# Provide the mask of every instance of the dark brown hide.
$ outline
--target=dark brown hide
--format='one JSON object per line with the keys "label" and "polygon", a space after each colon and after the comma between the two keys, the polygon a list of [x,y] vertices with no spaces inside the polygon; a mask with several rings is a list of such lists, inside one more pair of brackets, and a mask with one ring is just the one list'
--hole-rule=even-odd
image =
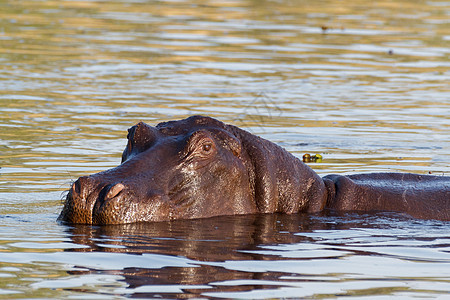
{"label": "dark brown hide", "polygon": [[416,218],[431,219],[450,220],[450,177],[423,175],[404,173],[372,173],[370,174],[359,174],[346,176],[330,175],[324,177],[324,181],[331,180],[334,184],[330,190],[330,199],[326,207],[334,210],[345,211],[353,210],[356,211],[381,211],[404,212]]}
{"label": "dark brown hide", "polygon": [[409,174],[393,174],[385,173],[344,176],[332,175],[322,179],[310,168],[294,156],[275,144],[236,127],[208,117],[194,116],[183,120],[160,123],[155,128],[141,122],[129,129],[127,145],[122,156],[122,164],[115,168],[89,176],[79,178],[70,189],[59,219],[69,223],[98,224],[109,224],[201,218],[224,215],[283,212],[281,213],[318,212],[324,209],[369,211],[376,210],[405,212],[419,218],[450,219],[450,178]]}

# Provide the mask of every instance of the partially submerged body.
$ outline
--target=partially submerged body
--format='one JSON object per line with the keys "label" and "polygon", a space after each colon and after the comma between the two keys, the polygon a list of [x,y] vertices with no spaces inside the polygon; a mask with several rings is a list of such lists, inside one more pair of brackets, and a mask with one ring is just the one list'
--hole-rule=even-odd
{"label": "partially submerged body", "polygon": [[408,173],[370,173],[368,174],[358,174],[346,176],[330,175],[323,177],[324,181],[330,180],[334,183],[329,188],[330,199],[327,204],[327,208],[340,211],[382,211],[403,212],[417,218],[428,219],[450,220],[450,177],[412,174]]}
{"label": "partially submerged body", "polygon": [[109,224],[201,218],[223,215],[282,212],[280,213],[317,212],[327,209],[346,211],[386,211],[403,212],[418,218],[450,220],[450,177],[395,173],[376,173],[345,176],[331,175],[321,178],[308,166],[279,146],[232,125],[228,125],[209,117],[194,116],[183,120],[161,123],[154,127],[141,122],[129,129],[127,146],[123,153],[122,162],[118,167],[85,177],[80,177],[71,187],[59,219],[71,223],[98,224]]}

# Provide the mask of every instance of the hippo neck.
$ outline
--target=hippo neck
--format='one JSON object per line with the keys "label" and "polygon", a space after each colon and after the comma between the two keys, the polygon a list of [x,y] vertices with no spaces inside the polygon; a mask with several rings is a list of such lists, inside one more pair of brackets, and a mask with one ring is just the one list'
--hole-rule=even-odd
{"label": "hippo neck", "polygon": [[328,206],[334,201],[336,194],[336,186],[333,180],[331,180],[327,178],[322,178],[326,188],[326,195],[327,193],[326,201],[323,206],[322,209],[323,209]]}
{"label": "hippo neck", "polygon": [[328,194],[323,181],[312,169],[290,153],[281,147],[269,141],[259,137],[239,128],[230,125],[229,129],[241,142],[243,151],[242,158],[247,167],[250,180],[250,186],[254,195],[255,202],[259,211],[265,213],[281,212],[286,213],[295,213],[303,211],[314,212],[320,211],[325,206]]}

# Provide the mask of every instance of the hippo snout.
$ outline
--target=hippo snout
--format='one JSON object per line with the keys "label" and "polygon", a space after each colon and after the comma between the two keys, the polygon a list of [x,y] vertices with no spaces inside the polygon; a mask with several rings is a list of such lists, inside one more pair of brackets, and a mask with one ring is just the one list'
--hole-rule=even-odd
{"label": "hippo snout", "polygon": [[104,198],[105,201],[110,200],[115,198],[123,191],[125,187],[122,183],[118,183],[111,186],[108,186],[108,190]]}
{"label": "hippo snout", "polygon": [[101,183],[91,177],[84,176],[81,177],[73,183],[66,198],[65,206],[59,218],[61,220],[73,223],[79,223],[90,224],[94,222],[92,221],[102,215],[102,211],[113,208],[110,206],[117,206],[121,200],[125,197],[126,186],[122,183]]}
{"label": "hippo snout", "polygon": [[134,185],[128,185],[122,182],[105,182],[101,176],[83,176],[73,183],[67,195],[63,209],[58,219],[64,222],[76,224],[110,224],[127,223],[152,220],[164,220],[170,217],[170,208],[165,199],[164,195],[157,192],[150,193],[144,197],[135,193],[140,190]]}
{"label": "hippo snout", "polygon": [[125,190],[125,186],[123,183],[107,184],[100,184],[91,178],[84,176],[75,181],[70,190],[68,197],[70,197],[74,200],[79,202],[83,202],[87,205],[102,205],[104,202],[112,200],[120,196],[121,192]]}
{"label": "hippo snout", "polygon": [[[98,183],[90,177],[84,176],[74,182],[69,192],[69,196],[75,199],[82,201],[95,200],[99,201],[112,199],[116,197],[125,189],[125,185],[121,183],[111,184],[102,184]],[[97,191],[99,191],[97,199],[93,199],[92,194]]]}

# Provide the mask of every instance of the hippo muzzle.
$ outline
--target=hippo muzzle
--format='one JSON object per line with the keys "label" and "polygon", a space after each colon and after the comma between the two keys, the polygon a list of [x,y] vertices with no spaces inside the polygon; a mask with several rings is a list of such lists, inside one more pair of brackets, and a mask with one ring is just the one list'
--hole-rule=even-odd
{"label": "hippo muzzle", "polygon": [[133,187],[125,183],[109,183],[98,181],[96,177],[102,176],[85,176],[79,178],[72,186],[66,198],[66,202],[59,218],[64,221],[70,223],[95,224],[113,224],[130,223],[142,221],[164,221],[170,219],[170,207],[163,194],[154,193],[153,195],[148,195],[138,201],[139,197],[134,191]]}

